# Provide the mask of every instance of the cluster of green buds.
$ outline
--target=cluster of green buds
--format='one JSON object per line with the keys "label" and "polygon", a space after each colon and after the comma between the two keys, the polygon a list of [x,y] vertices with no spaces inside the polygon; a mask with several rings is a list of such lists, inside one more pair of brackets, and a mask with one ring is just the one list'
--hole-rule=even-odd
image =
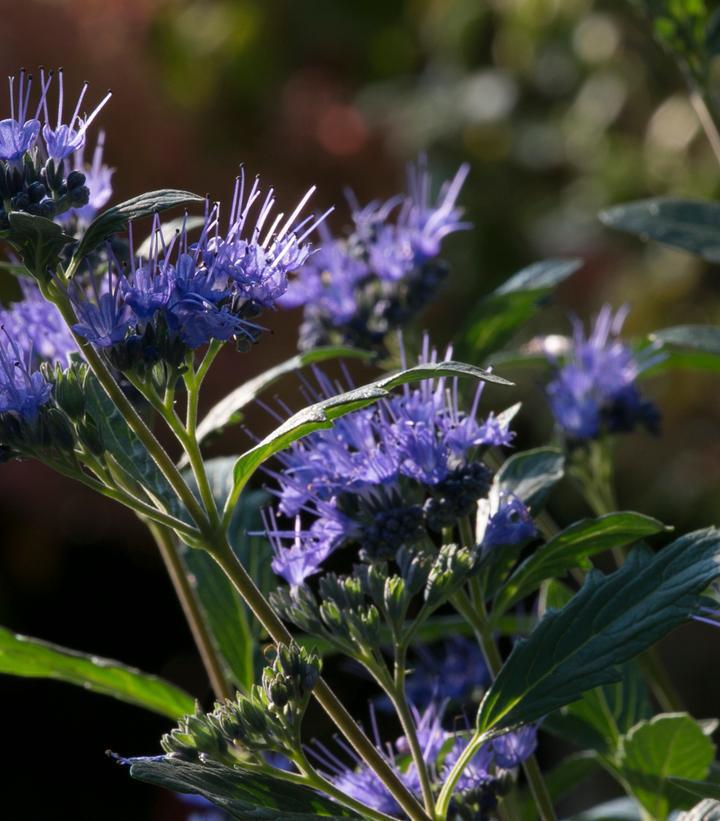
{"label": "cluster of green buds", "polygon": [[419,624],[459,590],[476,569],[478,562],[477,551],[452,544],[441,547],[435,554],[413,552],[403,547],[397,552],[396,561],[399,572],[391,575],[387,562],[357,565],[350,576],[339,576],[331,572],[320,578],[317,595],[306,585],[295,588],[280,588],[271,595],[272,604],[287,620],[301,630],[329,642],[340,651],[364,663],[381,661],[380,648],[391,641],[397,645],[406,642]]}
{"label": "cluster of green buds", "polygon": [[206,758],[228,765],[240,762],[263,764],[260,754],[268,752],[281,754],[293,759],[301,748],[301,725],[313,689],[320,676],[320,658],[296,644],[278,646],[274,662],[263,670],[261,684],[253,686],[248,696],[238,693],[236,698],[217,703],[212,713],[204,714],[197,709],[194,715],[184,717],[177,727],[163,737],[161,744],[168,755],[191,761]]}

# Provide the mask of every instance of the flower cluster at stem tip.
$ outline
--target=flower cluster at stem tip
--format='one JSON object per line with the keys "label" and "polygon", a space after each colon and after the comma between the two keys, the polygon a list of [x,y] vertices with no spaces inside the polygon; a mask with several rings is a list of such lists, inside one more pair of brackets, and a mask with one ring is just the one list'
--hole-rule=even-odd
{"label": "flower cluster at stem tip", "polygon": [[[493,475],[481,459],[483,448],[511,444],[514,434],[509,428],[509,420],[493,414],[482,420],[477,415],[483,384],[476,391],[468,412],[462,410],[457,378],[425,381],[337,421],[333,429],[316,432],[279,455],[283,472],[270,472],[278,484],[278,505],[266,515],[266,530],[274,548],[273,569],[295,588],[316,572],[331,553],[343,546],[356,544],[361,559],[372,562],[392,559],[400,548],[421,544],[464,518],[474,516],[479,499],[495,500],[486,525],[483,547],[524,542],[536,534],[531,515],[520,500],[512,494],[490,493]],[[316,369],[320,397],[334,395],[340,388]],[[420,364],[437,362],[437,354],[425,339]],[[281,526],[280,517],[290,518],[290,526]]]}
{"label": "flower cluster at stem tip", "polygon": [[546,346],[546,353],[554,369],[554,375],[546,390],[549,403],[558,427],[571,442],[594,439],[605,433],[630,432],[640,425],[654,433],[659,431],[660,415],[654,404],[642,396],[636,384],[639,374],[662,359],[664,355],[651,348],[635,353],[619,336],[629,309],[624,305],[613,314],[611,306],[605,304],[598,315],[591,330],[587,335],[581,321],[574,318],[572,338],[562,360]]}

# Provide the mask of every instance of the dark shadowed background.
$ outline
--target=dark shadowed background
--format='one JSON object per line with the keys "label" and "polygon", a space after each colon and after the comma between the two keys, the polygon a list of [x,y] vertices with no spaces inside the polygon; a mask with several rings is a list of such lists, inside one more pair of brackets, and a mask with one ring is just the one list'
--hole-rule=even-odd
{"label": "dark shadowed background", "polygon": [[[156,0],[0,0],[0,76],[25,68],[65,66],[67,88],[89,79],[93,99],[112,87],[114,97],[100,118],[107,133],[106,159],[115,169],[115,202],[153,188],[174,187],[226,197],[240,163],[278,188],[280,202],[289,206],[313,183],[318,209],[337,203],[332,221],[338,228],[347,220],[342,189],[349,184],[362,200],[394,194],[403,183],[404,163],[425,149],[439,179],[467,160],[473,169],[461,199],[476,229],[446,242],[454,272],[441,297],[422,319],[437,344],[449,342],[473,301],[525,264],[548,256],[581,255],[587,265],[560,290],[554,303],[524,333],[566,330],[569,310],[587,318],[606,300],[633,305],[627,331],[639,334],[676,323],[720,321],[719,273],[695,259],[610,233],[595,218],[600,207],[657,193],[713,197],[720,177],[672,64],[652,42],[646,26],[625,3],[584,0],[366,0],[362,3],[278,0]],[[0,623],[22,633],[124,661],[171,679],[207,701],[208,686],[152,540],[130,513],[34,463],[0,465]],[[10,819],[183,819],[186,811],[169,794],[135,783],[103,753],[152,754],[169,723],[142,711],[59,683],[1,678],[3,817]],[[658,377],[647,388],[663,411],[665,431],[659,440],[640,434],[625,439],[619,455],[619,496],[623,507],[636,507],[684,530],[719,522],[720,486],[720,383],[715,376],[700,373]],[[673,636],[662,648],[672,673],[696,716],[717,715],[720,634],[695,625]],[[291,354],[296,341],[297,315],[275,314],[264,319],[275,332],[247,355],[226,352],[208,382],[208,405],[244,379]],[[551,428],[535,376],[509,372],[525,402],[517,445],[539,444]],[[585,512],[575,497],[555,496],[554,512],[562,522]],[[248,440],[236,427],[212,451],[236,453]],[[261,432],[269,423],[261,410],[250,412],[249,426]],[[0,297],[12,299],[14,282],[6,275],[0,279]],[[280,386],[288,401],[299,404],[296,381]]]}

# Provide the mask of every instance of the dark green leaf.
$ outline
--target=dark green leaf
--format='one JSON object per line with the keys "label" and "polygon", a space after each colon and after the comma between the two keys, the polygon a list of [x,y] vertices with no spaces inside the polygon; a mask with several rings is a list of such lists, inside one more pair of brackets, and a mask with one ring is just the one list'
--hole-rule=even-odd
{"label": "dark green leaf", "polygon": [[168,189],[163,189],[145,193],[117,205],[98,215],[88,227],[79,244],[74,254],[74,259],[80,260],[111,236],[116,233],[125,229],[129,221],[149,215],[183,204],[203,201],[202,197],[187,191]]}
{"label": "dark green leaf", "polygon": [[501,348],[510,338],[516,329],[529,320],[557,285],[581,267],[583,261],[576,259],[556,259],[535,263],[520,271],[481,301],[474,313],[463,336],[468,348],[479,361]]}
{"label": "dark green leaf", "polygon": [[201,441],[210,434],[220,430],[229,425],[241,421],[242,417],[241,410],[254,400],[265,390],[284,375],[308,365],[338,358],[353,358],[370,359],[374,355],[369,352],[342,346],[327,346],[301,353],[249,380],[233,391],[210,410],[198,426],[197,439]]}
{"label": "dark green leaf", "polygon": [[234,817],[243,821],[310,821],[319,817],[328,819],[359,818],[356,814],[325,798],[307,787],[291,784],[273,777],[245,772],[239,768],[231,768],[209,761],[205,763],[190,763],[164,757],[135,759],[131,761],[130,773],[133,778],[177,792],[199,794]]}
{"label": "dark green leaf", "polygon": [[699,725],[687,714],[660,714],[649,720],[638,724],[622,739],[617,764],[618,770],[623,780],[653,819],[664,821],[671,809],[692,807],[693,800],[686,792],[673,786],[667,779],[671,776],[702,781],[707,775],[715,753],[715,747]]}
{"label": "dark green leaf", "polygon": [[716,782],[675,777],[670,776],[669,780],[673,785],[695,796],[702,798],[714,799],[720,801],[720,783]]}
{"label": "dark green leaf", "polygon": [[543,447],[514,454],[501,466],[496,475],[496,480],[501,490],[515,494],[535,512],[542,507],[549,491],[563,477],[565,460],[563,452],[557,448]]}
{"label": "dark green leaf", "polygon": [[333,421],[348,413],[368,406],[387,396],[393,388],[412,382],[430,378],[465,376],[505,385],[512,385],[508,381],[484,370],[464,363],[446,361],[435,364],[424,364],[383,377],[371,383],[323,400],[307,407],[295,414],[259,443],[241,456],[236,462],[234,472],[235,488],[228,501],[232,505],[235,496],[258,467],[265,461],[294,442],[315,431],[332,427]]}
{"label": "dark green leaf", "polygon": [[85,654],[36,639],[14,634],[4,628],[0,628],[0,673],[24,677],[55,679],[80,686],[85,689],[122,700],[174,719],[193,711],[194,703],[192,697],[177,687],[159,678],[112,660]]}
{"label": "dark green leaf", "polygon": [[69,243],[74,241],[72,237],[64,233],[60,225],[47,218],[32,215],[22,212],[10,212],[8,216],[12,228],[7,239],[19,254],[28,270],[37,278],[44,281],[49,279],[48,270],[55,272],[58,265],[60,252]]}
{"label": "dark green leaf", "polygon": [[711,262],[720,262],[720,203],[691,200],[656,198],[620,205],[600,212],[600,219],[610,227],[636,235],[645,240],[649,239],[696,254]]}
{"label": "dark green leaf", "polygon": [[660,532],[666,528],[656,519],[632,512],[615,512],[597,518],[578,521],[555,536],[539,548],[521,564],[498,592],[492,611],[501,613],[532,592],[546,579],[563,576],[574,568],[588,569],[592,566],[589,560],[591,556],[613,548],[626,546],[646,537]]}
{"label": "dark green leaf", "polygon": [[478,728],[482,733],[533,721],[579,698],[584,691],[620,679],[618,666],[636,656],[692,616],[703,605],[702,593],[720,573],[720,533],[711,528],[684,536],[654,555],[644,548],[636,548],[619,570],[606,576],[592,570],[582,588],[561,611],[548,611],[528,639],[517,644],[484,698],[478,714]]}

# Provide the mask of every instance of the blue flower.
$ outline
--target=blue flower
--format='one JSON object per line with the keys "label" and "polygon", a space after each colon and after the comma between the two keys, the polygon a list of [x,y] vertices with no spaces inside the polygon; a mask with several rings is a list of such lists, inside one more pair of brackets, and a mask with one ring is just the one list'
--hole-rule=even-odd
{"label": "blue flower", "polygon": [[415,649],[418,659],[407,679],[406,688],[408,699],[418,707],[424,707],[434,699],[447,700],[458,703],[464,703],[489,684],[489,672],[483,655],[475,641],[459,636],[450,636],[446,641],[436,643],[432,649],[424,645],[418,645]]}
{"label": "blue flower", "polygon": [[521,544],[536,537],[537,530],[529,510],[515,494],[493,488],[488,498],[484,500],[483,509],[485,526],[481,539],[483,549],[499,546]]}
{"label": "blue flower", "polygon": [[25,72],[21,70],[18,85],[17,107],[15,103],[15,76],[9,76],[10,118],[0,120],[0,159],[11,162],[18,160],[34,145],[40,130],[40,122],[37,118],[39,107],[34,117],[28,117],[28,111],[32,81],[30,76],[26,77]]}
{"label": "blue flower", "polygon": [[4,327],[8,336],[13,339],[23,352],[23,357],[36,367],[43,361],[67,365],[69,354],[78,350],[77,345],[56,307],[44,299],[35,283],[26,279],[20,279],[19,283],[22,291],[22,300],[12,303],[6,308],[0,308],[0,326]]}
{"label": "blue flower", "polygon": [[599,313],[592,330],[587,337],[580,321],[575,320],[573,337],[568,354],[560,365],[555,356],[548,355],[555,368],[555,376],[547,387],[547,395],[556,423],[569,439],[586,440],[596,438],[604,432],[628,432],[641,425],[656,433],[659,426],[659,412],[651,402],[642,397],[635,383],[639,374],[663,356],[652,352],[648,355],[636,354],[618,338],[628,311],[627,307],[620,308],[614,315],[610,306],[605,304]]}
{"label": "blue flower", "polygon": [[42,132],[48,157],[58,161],[67,158],[84,147],[87,129],[101,111],[112,95],[109,91],[88,116],[82,117],[80,113],[88,87],[88,83],[84,83],[72,115],[68,121],[64,123],[64,94],[63,69],[57,71],[58,93],[57,115],[54,128],[50,124],[50,116],[48,111],[47,96],[53,77],[51,71],[46,85],[43,72],[40,77],[43,88],[42,103],[45,119]]}
{"label": "blue flower", "polygon": [[[273,523],[270,536],[292,538],[292,548],[276,551],[276,567],[296,584],[318,570],[323,560],[336,549],[354,543],[360,550],[360,557],[372,561],[394,558],[399,547],[414,545],[446,527],[454,527],[462,517],[474,515],[478,501],[488,493],[492,473],[480,460],[484,446],[510,442],[509,414],[482,420],[477,415],[483,387],[478,388],[468,411],[462,409],[457,380],[427,380],[373,406],[341,418],[332,429],[318,431],[278,455],[284,470],[267,472],[277,481],[278,515],[312,523],[303,527],[296,521],[295,529]],[[342,388],[316,369],[318,388],[312,399],[335,395]],[[437,362],[438,357],[425,340],[419,363]]]}
{"label": "blue flower", "polygon": [[496,738],[491,742],[496,766],[505,769],[512,769],[518,766],[530,757],[535,751],[537,747],[537,731],[535,725],[528,725],[516,731],[506,733]]}
{"label": "blue flower", "polygon": [[124,340],[131,326],[131,311],[121,298],[119,277],[112,275],[112,269],[108,270],[108,289],[101,293],[98,288],[96,280],[92,278],[92,285],[94,293],[94,301],[89,301],[86,293],[75,283],[69,292],[79,322],[72,326],[73,331],[101,349],[111,348]]}
{"label": "blue flower", "polygon": [[0,414],[15,414],[27,422],[35,419],[41,407],[47,404],[52,394],[52,388],[39,371],[31,369],[31,355],[24,355],[23,351],[16,341],[9,336],[3,328],[0,340]]}
{"label": "blue flower", "polygon": [[464,165],[442,188],[436,201],[432,202],[430,196],[430,177],[423,157],[417,165],[409,168],[407,193],[360,207],[352,193],[348,194],[353,224],[352,230],[343,237],[335,237],[327,230],[322,231],[320,248],[298,271],[280,305],[284,307],[304,306],[304,319],[301,329],[300,348],[337,341],[375,347],[379,345],[389,330],[400,325],[424,307],[432,298],[446,274],[445,266],[438,260],[444,236],[470,226],[460,219],[462,210],[455,204],[469,169]]}

